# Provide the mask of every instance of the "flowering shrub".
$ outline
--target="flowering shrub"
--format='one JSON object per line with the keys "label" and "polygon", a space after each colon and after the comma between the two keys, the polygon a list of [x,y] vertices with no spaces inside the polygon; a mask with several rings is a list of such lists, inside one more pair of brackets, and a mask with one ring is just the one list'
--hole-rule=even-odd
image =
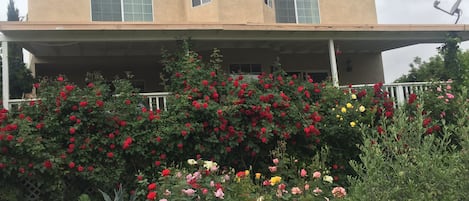
{"label": "flowering shrub", "polygon": [[[430,124],[428,112],[424,112],[425,105],[417,98],[413,104],[421,105],[415,112],[409,113],[401,109],[390,122],[382,122],[383,128],[382,132],[362,127],[365,143],[361,148],[360,162],[352,162],[353,166],[359,176],[351,179],[350,200],[405,200],[414,199],[437,200],[464,200],[468,195],[465,189],[469,186],[466,181],[469,168],[465,165],[469,159],[467,153],[469,146],[469,126],[468,112],[469,106],[465,98],[465,94],[461,94],[454,100],[461,109],[453,114],[457,122],[453,124],[448,124],[442,119],[436,119],[430,120],[436,125],[442,125],[443,129],[439,132],[440,136],[428,131]],[[458,147],[451,145],[453,137],[461,140]]]}
{"label": "flowering shrub", "polygon": [[371,125],[384,114],[389,119],[393,114],[393,103],[381,89],[382,84],[377,84],[374,89],[358,91],[352,89],[343,91],[324,83],[316,83],[310,78],[303,79],[296,75],[288,76],[281,69],[269,74],[261,74],[257,80],[247,80],[242,76],[228,76],[220,70],[221,57],[218,51],[214,52],[208,64],[204,64],[198,54],[186,48],[181,54],[167,55],[164,60],[167,90],[173,92],[175,96],[170,99],[169,111],[163,114],[162,121],[167,122],[162,135],[168,146],[165,154],[174,160],[188,157],[186,153],[191,153],[190,157],[212,159],[238,169],[245,169],[252,165],[254,169],[265,169],[269,162],[270,151],[276,148],[279,140],[287,142],[287,152],[301,160],[308,160],[317,153],[326,144],[332,151],[327,162],[333,170],[335,179],[344,178],[346,174],[353,174],[348,165],[348,160],[358,158],[359,151],[355,145],[361,144],[360,134],[355,126],[361,123]]}
{"label": "flowering shrub", "polygon": [[[333,183],[333,178],[327,174],[327,169],[320,169],[325,165],[317,165],[321,162],[318,159],[307,167],[301,168],[297,160],[289,158],[284,151],[285,147],[285,143],[280,143],[281,147],[279,152],[272,154],[280,157],[272,160],[273,166],[269,167],[270,175],[265,175],[261,173],[252,174],[250,170],[235,171],[234,169],[227,169],[221,168],[216,162],[191,159],[187,160],[188,169],[173,168],[165,169],[160,172],[160,177],[156,180],[139,173],[136,177],[139,187],[136,192],[137,198],[162,201],[169,200],[268,200],[320,200],[337,198],[338,199],[346,197],[347,193],[343,187],[337,186]],[[274,171],[272,167],[276,167]]]}
{"label": "flowering shrub", "polygon": [[[45,187],[71,185],[75,186],[71,191],[78,189],[80,185],[76,184],[86,182],[83,188],[88,188],[88,185],[98,185],[104,187],[113,188],[118,181],[125,180],[126,175],[134,175],[134,169],[147,169],[145,161],[149,160],[148,149],[156,127],[149,117],[154,113],[139,109],[138,105],[141,101],[141,97],[136,96],[129,82],[117,79],[114,83],[116,96],[112,96],[108,85],[103,84],[100,80],[88,83],[86,87],[80,88],[73,84],[67,82],[64,77],[60,76],[54,81],[45,81],[35,85],[40,92],[39,101],[32,101],[22,106],[15,112],[4,115],[3,125],[0,136],[0,145],[2,149],[2,154],[0,158],[0,176],[4,179],[18,180],[17,178],[26,179],[48,183]],[[68,189],[43,189],[43,192],[59,190],[70,190]]]}
{"label": "flowering shrub", "polygon": [[[210,199],[245,197],[250,199],[273,200],[278,198],[304,200],[348,197],[346,191],[340,186],[347,186],[346,175],[365,176],[362,169],[350,167],[348,162],[353,159],[359,164],[362,159],[365,164],[370,161],[359,156],[369,144],[380,144],[387,140],[375,136],[363,139],[361,128],[380,136],[390,132],[389,126],[396,122],[394,106],[380,83],[369,89],[338,89],[326,83],[316,83],[310,78],[303,79],[295,75],[287,77],[282,70],[260,75],[258,79],[248,80],[240,76],[233,77],[225,75],[220,67],[222,56],[215,50],[208,63],[204,63],[201,57],[194,52],[186,50],[178,54],[164,56],[166,90],[173,93],[168,99],[168,111],[148,111],[128,81],[122,80],[113,81],[113,90],[99,78],[90,80],[86,86],[81,88],[61,77],[35,84],[39,92],[40,101],[32,101],[22,106],[16,111],[0,110],[0,177],[9,183],[24,180],[40,181],[44,199],[49,200],[71,199],[88,188],[98,186],[106,192],[122,182],[131,189],[138,185],[136,194],[147,199],[168,199],[174,197]],[[442,133],[444,125],[431,109],[426,109],[425,118],[418,126],[427,133]],[[453,99],[449,92],[442,89],[443,99],[434,98],[442,108],[435,108],[438,114],[456,114],[452,103],[458,96]],[[419,117],[414,111],[420,111],[422,96],[412,95],[406,112],[409,121]],[[418,140],[400,144],[403,133],[395,131],[394,136],[396,143],[383,148],[399,146],[399,150],[405,150]],[[138,172],[139,185],[132,183]],[[447,121],[455,124],[459,119],[455,118]],[[208,162],[202,165],[202,159],[219,163]],[[188,164],[186,160],[191,158],[195,159]],[[439,139],[446,139],[443,134]]]}

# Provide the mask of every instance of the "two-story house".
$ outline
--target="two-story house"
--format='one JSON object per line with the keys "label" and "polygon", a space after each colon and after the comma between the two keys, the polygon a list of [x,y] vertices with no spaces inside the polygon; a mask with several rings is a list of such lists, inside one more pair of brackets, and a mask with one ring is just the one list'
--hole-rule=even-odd
{"label": "two-story house", "polygon": [[175,48],[178,40],[191,39],[193,46],[201,55],[208,56],[212,48],[220,48],[224,57],[224,68],[226,72],[256,75],[263,71],[269,72],[274,61],[278,58],[287,72],[312,76],[317,81],[331,79],[335,85],[383,82],[384,78],[381,52],[413,44],[443,42],[448,31],[455,31],[465,40],[469,39],[468,25],[388,25],[378,24],[374,0],[179,0],[29,0],[29,13],[25,22],[0,22],[0,39],[5,46],[7,42],[18,42],[33,55],[30,66],[36,76],[49,76],[64,74],[71,80],[77,83],[81,83],[86,72],[98,71],[111,80],[116,74],[121,76],[126,72],[131,72],[135,77],[135,83],[146,92],[163,90],[158,77],[161,71],[160,56],[162,47],[171,50]]}

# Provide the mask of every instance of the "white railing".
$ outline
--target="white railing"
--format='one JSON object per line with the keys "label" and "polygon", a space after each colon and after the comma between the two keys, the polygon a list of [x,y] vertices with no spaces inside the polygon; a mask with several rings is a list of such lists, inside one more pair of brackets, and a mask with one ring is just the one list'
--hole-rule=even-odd
{"label": "white railing", "polygon": [[155,110],[167,110],[167,97],[172,93],[168,92],[152,92],[150,93],[140,93],[146,100],[147,98],[148,109],[152,111]]}
{"label": "white railing", "polygon": [[[401,105],[406,103],[406,102],[409,98],[410,94],[414,93],[416,94],[424,91],[428,89],[431,85],[438,84],[442,85],[449,84],[448,82],[410,82],[406,83],[397,83],[383,84],[383,85],[382,89],[387,92],[389,93],[389,97],[394,100],[395,106]],[[359,85],[353,85],[350,87],[356,89],[361,88],[372,87],[375,85],[373,84],[363,84]],[[345,87],[340,87],[343,88],[347,88]]]}
{"label": "white railing", "polygon": [[[436,83],[428,82],[411,82],[407,83],[399,83],[383,84],[383,90],[389,92],[389,97],[395,101],[395,106],[401,105],[405,103],[408,99],[410,94],[415,93],[419,93],[427,90],[430,85],[435,84],[439,84],[443,85],[450,84],[447,82],[440,82]],[[146,103],[149,110],[167,110],[167,97],[172,93],[168,92],[153,92],[149,93],[139,93],[147,100]],[[18,107],[21,103],[31,101],[35,101],[38,99],[11,99],[9,103],[11,109],[13,107]],[[356,89],[369,87],[373,87],[375,84],[361,84],[359,85],[352,85],[351,88]],[[342,86],[341,89],[349,88],[349,86]]]}
{"label": "white railing", "polygon": [[[148,106],[148,109],[152,111],[155,110],[167,110],[167,97],[172,93],[168,92],[153,92],[151,93],[140,93],[146,100],[146,105],[144,106]],[[9,102],[9,108],[15,108],[19,107],[20,104],[25,103],[32,101],[36,101],[40,99],[10,99]]]}

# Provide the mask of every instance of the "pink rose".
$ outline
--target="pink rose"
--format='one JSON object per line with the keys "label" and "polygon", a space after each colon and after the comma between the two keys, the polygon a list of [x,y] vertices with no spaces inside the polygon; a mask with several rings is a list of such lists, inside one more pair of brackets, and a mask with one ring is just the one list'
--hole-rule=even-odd
{"label": "pink rose", "polygon": [[183,189],[182,192],[188,196],[193,196],[196,192],[196,190],[192,189]]}
{"label": "pink rose", "polygon": [[321,173],[319,171],[315,171],[313,174],[313,178],[320,178],[321,177]]}
{"label": "pink rose", "polygon": [[345,197],[347,193],[346,194],[346,190],[342,187],[335,187],[334,189],[333,187],[332,193],[334,197],[340,198]]}
{"label": "pink rose", "polygon": [[322,193],[322,190],[318,187],[316,187],[313,191],[313,193],[318,194]]}
{"label": "pink rose", "polygon": [[302,192],[300,188],[298,187],[294,187],[291,189],[291,193],[294,195],[301,194]]}
{"label": "pink rose", "polygon": [[301,177],[306,177],[307,175],[307,171],[305,169],[301,169],[300,174]]}
{"label": "pink rose", "polygon": [[276,159],[273,159],[273,162],[276,166],[279,162],[279,159],[278,158],[274,158]]}
{"label": "pink rose", "polygon": [[215,192],[214,193],[215,197],[222,199],[224,199],[224,193],[222,189],[220,188]]}
{"label": "pink rose", "polygon": [[277,167],[275,166],[270,166],[268,167],[271,173],[273,173],[277,171]]}

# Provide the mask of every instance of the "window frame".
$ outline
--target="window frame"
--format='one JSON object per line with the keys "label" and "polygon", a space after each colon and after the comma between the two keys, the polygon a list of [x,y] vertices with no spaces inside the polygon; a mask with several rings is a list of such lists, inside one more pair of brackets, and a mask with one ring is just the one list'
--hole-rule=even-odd
{"label": "window frame", "polygon": [[273,4],[272,0],[264,0],[264,4],[269,7],[272,8],[273,8]]}
{"label": "window frame", "polygon": [[195,0],[191,0],[191,4],[192,8],[203,6],[208,4],[212,2],[212,0],[199,0],[200,4],[196,5],[194,3]]}
{"label": "window frame", "polygon": [[[121,20],[120,21],[114,20],[93,20],[93,0],[90,0],[90,16],[91,22],[154,22],[154,4],[153,0],[150,0],[151,6],[151,20],[143,20],[139,21],[133,20],[125,20],[125,6],[124,1],[126,0],[119,0],[120,2]],[[140,13],[143,15],[146,13]],[[144,5],[146,4],[141,4]],[[96,0],[98,1],[100,0]]]}
{"label": "window frame", "polygon": [[[262,74],[262,64],[260,63],[230,63],[228,67],[229,73],[229,74],[236,75],[258,75]],[[246,65],[249,65],[249,72],[245,72],[241,71],[243,65],[246,67]],[[231,71],[233,70],[231,69],[235,66],[233,65],[238,65],[238,68],[241,70],[238,72]],[[259,70],[260,71],[253,71],[254,68],[257,68],[258,66]]]}
{"label": "window frame", "polygon": [[[294,24],[321,24],[321,18],[320,5],[320,1],[318,0],[314,0],[312,1],[316,1],[317,7],[317,17],[314,15],[311,16],[312,22],[313,23],[304,22],[300,22],[298,11],[299,11],[297,0],[290,0],[294,2],[293,3],[295,15],[295,20]],[[292,22],[278,22],[277,13],[277,6],[275,11],[276,17],[276,23],[294,23]],[[317,22],[314,21],[314,20],[316,17],[317,19]],[[314,11],[312,14],[315,14]]]}

